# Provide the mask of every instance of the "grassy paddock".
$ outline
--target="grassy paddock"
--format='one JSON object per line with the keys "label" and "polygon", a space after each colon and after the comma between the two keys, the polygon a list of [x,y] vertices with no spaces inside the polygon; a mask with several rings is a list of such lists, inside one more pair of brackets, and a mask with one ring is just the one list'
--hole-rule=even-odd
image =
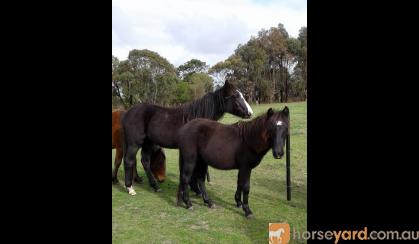
{"label": "grassy paddock", "polygon": [[[161,184],[162,192],[156,193],[150,188],[142,167],[138,168],[140,174],[146,180],[141,184],[133,183],[138,195],[134,196],[129,196],[123,187],[124,172],[122,164],[118,176],[121,184],[112,186],[112,237],[113,243],[266,243],[268,239],[268,222],[286,222],[290,224],[291,230],[295,228],[301,233],[306,230],[306,201],[307,169],[306,165],[307,157],[306,149],[307,145],[307,107],[305,102],[286,104],[290,108],[291,122],[291,157],[292,202],[286,201],[285,158],[275,161],[270,150],[265,156],[260,165],[252,171],[249,204],[255,216],[253,219],[246,219],[242,210],[235,207],[234,195],[236,190],[237,170],[223,171],[210,168],[212,185],[207,185],[208,193],[216,205],[215,209],[210,209],[204,205],[202,199],[190,194],[194,207],[194,211],[189,211],[182,207],[176,207],[176,201],[175,196],[178,183],[178,150],[165,149],[167,160],[167,180]],[[266,112],[270,106],[276,109],[282,109],[285,104],[262,104],[252,106],[256,116]],[[240,119],[227,113],[220,122],[228,124],[235,122]],[[112,150],[112,165],[116,151]]]}

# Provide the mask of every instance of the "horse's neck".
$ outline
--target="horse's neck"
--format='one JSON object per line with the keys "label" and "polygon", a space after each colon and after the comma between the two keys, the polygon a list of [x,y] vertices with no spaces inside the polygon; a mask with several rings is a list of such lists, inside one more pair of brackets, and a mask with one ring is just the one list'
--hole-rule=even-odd
{"label": "horse's neck", "polygon": [[259,155],[266,154],[270,147],[269,146],[269,139],[267,134],[266,127],[260,125],[256,127],[248,126],[247,131],[243,131],[243,139],[248,146],[252,149],[252,151]]}
{"label": "horse's neck", "polygon": [[214,104],[215,108],[214,108],[216,112],[214,114],[212,117],[213,118],[208,118],[215,121],[218,121],[224,114],[226,112],[220,109],[215,105]]}
{"label": "horse's neck", "polygon": [[[205,96],[211,96],[211,104],[213,112],[211,115],[206,117],[208,119],[218,121],[224,114],[225,113],[223,101],[220,97],[221,96],[220,91],[216,91],[212,93],[209,93]],[[203,97],[201,101],[204,99]]]}
{"label": "horse's neck", "polygon": [[208,94],[208,96],[213,96],[212,102],[211,104],[213,112],[211,115],[207,116],[206,117],[206,118],[212,120],[217,121],[225,114],[224,105],[219,103],[220,102],[219,99],[221,98],[217,97],[220,95],[218,93],[214,93],[212,94]]}
{"label": "horse's neck", "polygon": [[[194,101],[191,103],[184,105],[183,113],[186,111],[190,112],[191,111],[191,107],[194,106],[193,102],[202,106],[213,106],[212,109],[213,113],[207,114],[205,113],[202,115],[191,116],[191,114],[183,114],[181,115],[186,119],[185,123],[193,119],[199,118],[203,118],[217,121],[218,120],[223,116],[225,112],[223,107],[216,102],[215,99],[210,103],[212,104],[203,105],[203,103],[205,103],[206,96],[210,96],[212,95],[208,94],[203,97]],[[183,106],[177,107],[182,110],[181,107]]]}

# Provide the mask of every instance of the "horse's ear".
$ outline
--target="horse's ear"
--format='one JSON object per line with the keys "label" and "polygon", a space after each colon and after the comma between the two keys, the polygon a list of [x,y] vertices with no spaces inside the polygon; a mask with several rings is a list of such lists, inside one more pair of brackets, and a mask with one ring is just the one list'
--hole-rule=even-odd
{"label": "horse's ear", "polygon": [[282,112],[286,115],[288,116],[289,114],[289,110],[287,106],[286,105]]}
{"label": "horse's ear", "polygon": [[230,94],[230,90],[231,92],[232,87],[231,83],[227,80],[226,80],[222,88],[223,92],[224,97],[225,96],[229,96]]}
{"label": "horse's ear", "polygon": [[269,108],[267,112],[267,118],[270,118],[273,114],[274,112],[272,108]]}

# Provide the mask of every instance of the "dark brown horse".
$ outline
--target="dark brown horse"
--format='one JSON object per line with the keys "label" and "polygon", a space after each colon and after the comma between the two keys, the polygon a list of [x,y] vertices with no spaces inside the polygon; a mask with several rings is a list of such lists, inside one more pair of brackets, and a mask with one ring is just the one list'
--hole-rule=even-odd
{"label": "dark brown horse", "polygon": [[161,190],[150,171],[150,156],[153,145],[157,145],[167,148],[177,148],[176,135],[179,128],[189,121],[196,118],[206,118],[212,120],[219,120],[226,112],[244,118],[249,118],[253,112],[241,93],[235,86],[226,81],[223,87],[215,91],[207,94],[201,98],[174,108],[169,108],[143,103],[138,104],[128,110],[122,121],[122,125],[124,133],[126,150],[124,150],[125,184],[130,194],[135,192],[132,187],[132,171],[135,164],[136,155],[139,149],[142,148],[142,163],[151,187],[156,191]]}
{"label": "dark brown horse", "polygon": [[[215,168],[223,170],[238,169],[238,173],[237,190],[235,196],[237,207],[242,207],[246,217],[252,217],[252,212],[249,207],[248,202],[248,198],[250,187],[250,177],[252,169],[259,165],[262,159],[269,149],[272,149],[274,158],[278,159],[282,157],[284,153],[284,147],[289,125],[289,111],[286,106],[282,111],[275,112],[271,107],[267,113],[247,122],[240,122],[230,125],[226,125],[213,121],[205,119],[196,119],[191,121],[185,125],[179,130],[177,138],[179,150],[179,158],[180,180],[177,196],[177,201],[180,205],[182,199],[188,208],[193,208],[189,199],[187,186],[192,178],[196,178],[204,201],[211,208],[213,204],[206,191],[205,184],[205,175],[209,165]],[[241,198],[243,192],[243,202]]]}
{"label": "dark brown horse", "polygon": [[[112,173],[112,180],[114,183],[118,183],[117,174],[120,165],[122,161],[123,155],[123,135],[121,125],[121,119],[125,112],[122,110],[112,111],[112,149],[116,149],[115,159],[114,164],[114,169]],[[163,182],[166,176],[165,169],[165,155],[163,149],[160,147],[156,146],[153,148],[153,152],[151,156],[151,170],[154,176],[159,182]],[[144,180],[139,176],[135,166],[135,170],[133,171],[134,175],[133,176],[135,181],[140,183]]]}

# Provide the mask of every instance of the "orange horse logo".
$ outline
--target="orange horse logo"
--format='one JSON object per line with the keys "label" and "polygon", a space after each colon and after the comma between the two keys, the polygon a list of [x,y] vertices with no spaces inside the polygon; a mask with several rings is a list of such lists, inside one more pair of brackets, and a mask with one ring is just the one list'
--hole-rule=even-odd
{"label": "orange horse logo", "polygon": [[289,242],[290,238],[290,228],[288,223],[269,223],[269,244],[286,244]]}

